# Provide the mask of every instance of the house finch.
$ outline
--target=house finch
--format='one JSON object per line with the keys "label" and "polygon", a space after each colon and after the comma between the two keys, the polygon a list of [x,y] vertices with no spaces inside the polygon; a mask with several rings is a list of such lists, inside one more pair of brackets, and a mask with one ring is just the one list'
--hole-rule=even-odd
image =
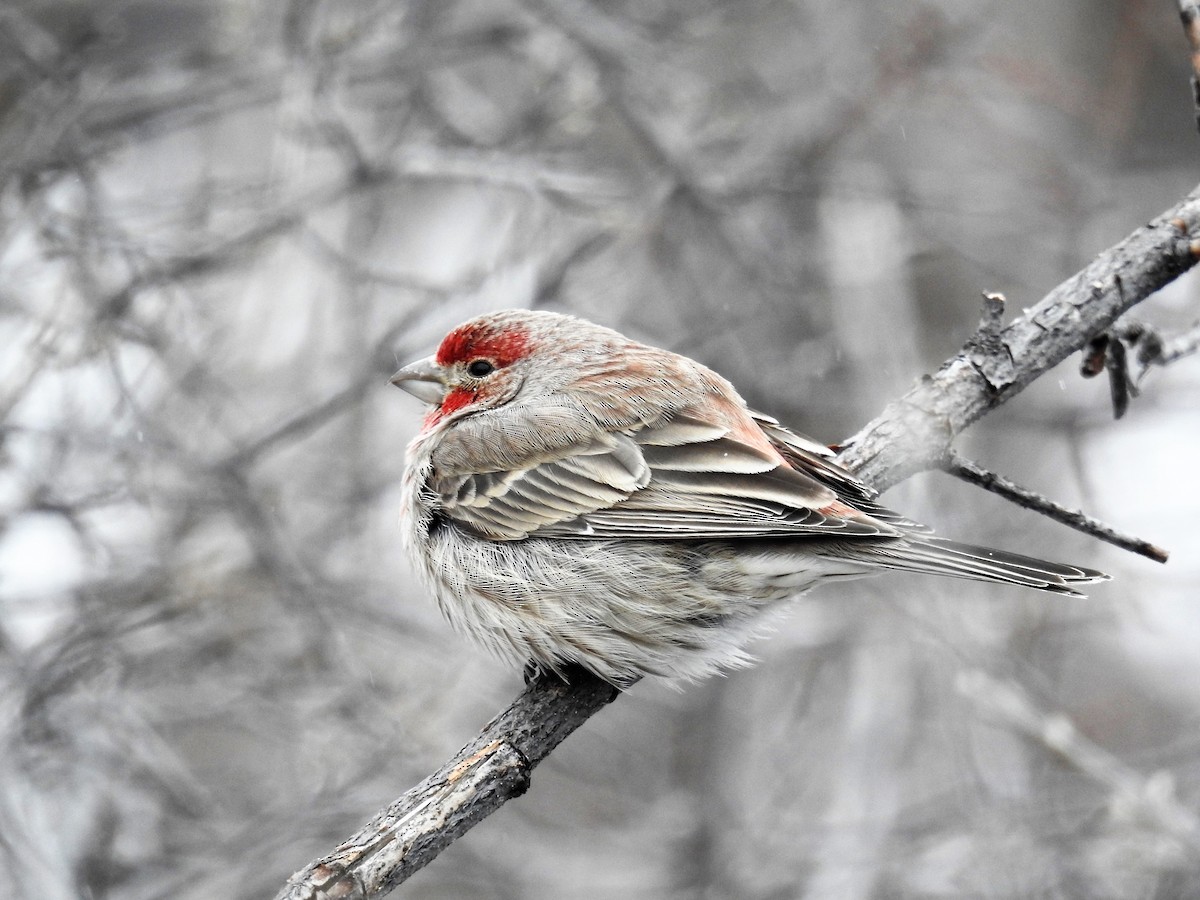
{"label": "house finch", "polygon": [[831,450],[750,409],[728,381],[690,358],[639,343],[582,319],[543,311],[509,310],[480,316],[450,331],[434,356],[402,368],[390,381],[433,406],[407,452],[402,519],[406,547],[451,624],[497,653],[556,671],[578,663],[618,687],[647,674],[693,679],[749,662],[743,645],[764,627],[764,612],[820,583],[895,569],[1014,584],[1078,597],[1073,587],[1107,578],[1097,571],[939,539],[927,528],[875,503],[876,493],[835,462]]}

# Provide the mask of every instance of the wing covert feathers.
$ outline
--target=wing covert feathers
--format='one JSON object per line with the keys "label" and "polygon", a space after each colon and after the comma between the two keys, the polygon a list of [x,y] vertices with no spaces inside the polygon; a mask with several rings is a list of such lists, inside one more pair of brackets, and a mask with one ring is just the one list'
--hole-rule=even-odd
{"label": "wing covert feathers", "polygon": [[607,432],[594,421],[585,427],[577,415],[571,420],[579,436],[568,447],[535,440],[527,422],[501,433],[528,445],[499,447],[493,455],[498,460],[528,460],[528,465],[480,473],[433,474],[430,483],[446,516],[489,539],[505,541],[537,537],[569,539],[685,540],[812,538],[805,548],[821,555],[895,569],[1014,584],[1066,595],[1080,596],[1075,587],[1107,578],[1097,571],[934,537],[930,529],[877,503],[877,492],[839,465],[830,449],[759,413],[749,413],[755,434],[747,439],[745,422],[736,428],[713,424],[705,414],[684,409],[639,427]]}

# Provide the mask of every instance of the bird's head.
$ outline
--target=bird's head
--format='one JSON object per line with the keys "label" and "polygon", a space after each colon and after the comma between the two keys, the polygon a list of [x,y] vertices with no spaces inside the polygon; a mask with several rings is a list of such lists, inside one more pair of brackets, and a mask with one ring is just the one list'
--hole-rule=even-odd
{"label": "bird's head", "polygon": [[561,418],[567,409],[585,410],[590,421],[610,430],[639,426],[667,417],[700,398],[728,391],[741,403],[732,386],[695,363],[677,355],[633,341],[615,331],[577,317],[541,310],[505,310],[489,313],[459,325],[447,334],[434,355],[401,368],[390,382],[433,406],[425,421],[426,428],[509,405],[552,411]]}
{"label": "bird's head", "polygon": [[560,386],[554,383],[563,370],[561,366],[538,364],[550,354],[560,361],[565,357],[579,358],[587,354],[584,338],[615,333],[571,317],[544,311],[506,310],[477,317],[460,325],[447,334],[434,355],[405,366],[392,376],[391,383],[433,406],[427,424],[503,406],[522,393],[546,393]]}

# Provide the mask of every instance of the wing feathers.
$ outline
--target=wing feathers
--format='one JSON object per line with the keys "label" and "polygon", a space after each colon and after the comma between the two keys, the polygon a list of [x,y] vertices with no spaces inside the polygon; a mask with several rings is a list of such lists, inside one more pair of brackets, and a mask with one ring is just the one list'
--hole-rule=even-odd
{"label": "wing feathers", "polygon": [[831,490],[781,465],[777,465],[772,470],[755,475],[718,471],[702,472],[665,472],[660,475],[656,472],[656,481],[679,494],[699,496],[724,496],[762,500],[793,508],[797,507],[817,509],[827,506],[837,500],[837,495]]}
{"label": "wing feathers", "polygon": [[[511,470],[431,479],[448,516],[492,540],[517,540],[531,536],[686,540],[819,534],[842,537],[896,536],[898,532],[887,522],[865,514],[844,515],[845,506],[838,506],[839,492],[807,472],[841,471],[821,458],[819,467],[789,467],[766,441],[758,448],[730,435],[730,428],[715,426],[685,412],[626,433],[597,430],[583,446],[573,445],[570,455]],[[776,426],[779,433],[789,436],[788,451],[797,458],[818,460],[821,447]],[[503,455],[520,457],[509,446]]]}
{"label": "wing feathers", "polygon": [[589,449],[568,458],[549,464],[571,470],[589,480],[602,485],[606,485],[626,494],[645,486],[650,481],[650,469],[636,444],[626,436],[618,434],[611,436],[608,442],[597,442]]}
{"label": "wing feathers", "polygon": [[1042,560],[1018,554],[936,538],[919,537],[891,546],[883,543],[869,546],[858,544],[842,555],[846,558],[872,562],[887,568],[1019,585],[1069,596],[1084,596],[1074,587],[1106,580],[1108,576],[1095,570]]}
{"label": "wing feathers", "polygon": [[575,519],[582,514],[617,504],[650,482],[651,471],[636,443],[626,435],[600,432],[591,442],[567,457],[512,471],[468,474],[431,478],[431,486],[438,493],[446,515],[487,537],[498,540],[519,540],[557,523]]}
{"label": "wing feathers", "polygon": [[642,448],[642,454],[647,464],[657,471],[721,472],[751,474],[767,472],[779,466],[779,460],[731,438],[721,437],[699,443],[664,446],[649,445]]}
{"label": "wing feathers", "polygon": [[728,434],[729,429],[710,423],[684,413],[677,413],[664,422],[642,429],[634,434],[638,444],[652,446],[673,446],[714,441]]}

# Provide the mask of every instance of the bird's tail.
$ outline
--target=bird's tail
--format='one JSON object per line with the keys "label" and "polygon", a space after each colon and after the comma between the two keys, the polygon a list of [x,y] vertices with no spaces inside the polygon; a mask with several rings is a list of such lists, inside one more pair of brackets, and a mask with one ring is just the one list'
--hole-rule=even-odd
{"label": "bird's tail", "polygon": [[1072,565],[1047,561],[1010,552],[922,535],[909,537],[902,541],[856,546],[874,564],[888,568],[983,581],[1013,584],[1067,596],[1085,596],[1074,587],[1107,580],[1109,576],[1099,571]]}

